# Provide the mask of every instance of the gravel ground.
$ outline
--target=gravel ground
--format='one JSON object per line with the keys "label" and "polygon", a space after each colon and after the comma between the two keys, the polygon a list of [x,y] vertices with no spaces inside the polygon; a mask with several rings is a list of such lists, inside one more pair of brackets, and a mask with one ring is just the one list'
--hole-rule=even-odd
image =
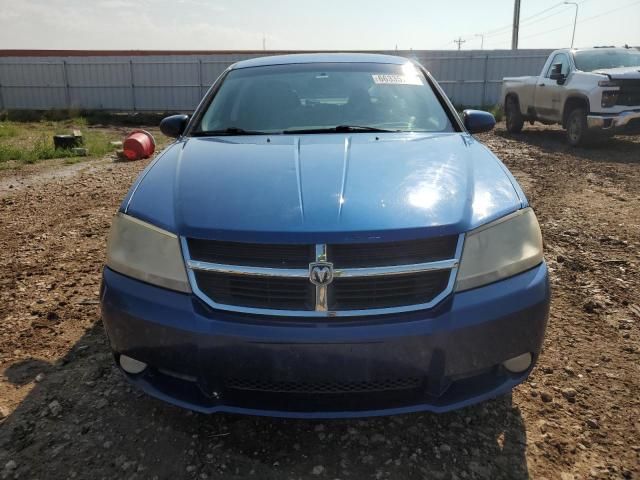
{"label": "gravel ground", "polygon": [[263,479],[336,478],[416,479],[529,478],[563,479],[604,478],[640,478],[640,288],[640,140],[623,136],[591,150],[566,147],[561,130],[532,128],[513,138],[501,126],[480,138],[504,160],[522,184],[542,224],[553,289],[551,315],[542,357],[529,380],[509,395],[447,415],[419,414],[364,420],[314,422],[221,415],[206,416],[177,409],[143,395],[128,386],[114,367],[102,328],[97,299],[107,231],[120,199],[146,162],[118,163],[105,159],[67,167],[36,166],[20,173],[0,172],[0,456],[0,478],[56,479],[61,478],[175,478],[226,479],[252,477]]}

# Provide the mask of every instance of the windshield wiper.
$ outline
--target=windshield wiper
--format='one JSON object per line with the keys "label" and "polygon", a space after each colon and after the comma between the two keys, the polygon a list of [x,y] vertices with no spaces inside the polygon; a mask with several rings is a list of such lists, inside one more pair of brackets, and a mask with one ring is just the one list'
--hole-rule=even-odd
{"label": "windshield wiper", "polygon": [[230,127],[218,130],[198,131],[192,132],[192,136],[197,137],[211,136],[226,135],[266,135],[270,134],[269,132],[259,131],[247,130],[237,127]]}
{"label": "windshield wiper", "polygon": [[293,129],[285,130],[281,133],[288,134],[322,133],[337,133],[360,132],[397,132],[400,130],[395,130],[376,128],[376,127],[352,125],[340,125],[333,127],[314,128],[302,129]]}

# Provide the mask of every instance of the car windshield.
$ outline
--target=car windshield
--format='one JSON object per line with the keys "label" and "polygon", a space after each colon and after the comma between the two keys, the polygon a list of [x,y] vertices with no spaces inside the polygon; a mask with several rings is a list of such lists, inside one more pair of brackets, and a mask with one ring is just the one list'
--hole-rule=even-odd
{"label": "car windshield", "polygon": [[369,63],[327,63],[293,64],[244,68],[230,71],[193,131],[193,135],[239,134],[314,133],[373,131],[432,132],[452,132],[454,128],[443,106],[426,78],[411,62],[404,65]]}
{"label": "car windshield", "polygon": [[606,49],[594,50],[578,51],[574,53],[576,68],[582,71],[589,72],[602,69],[625,67],[633,67],[640,66],[640,52],[634,50]]}

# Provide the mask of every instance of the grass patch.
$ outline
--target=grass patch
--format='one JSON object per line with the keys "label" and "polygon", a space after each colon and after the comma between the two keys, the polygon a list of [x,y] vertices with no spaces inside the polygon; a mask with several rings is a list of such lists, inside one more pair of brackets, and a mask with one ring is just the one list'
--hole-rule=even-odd
{"label": "grass patch", "polygon": [[5,121],[24,123],[28,123],[46,121],[58,122],[70,119],[82,119],[87,125],[103,125],[139,127],[142,125],[158,125],[164,117],[178,113],[191,113],[190,111],[186,112],[118,112],[98,110],[56,109],[49,110],[6,110],[0,111],[0,122]]}
{"label": "grass patch", "polygon": [[71,133],[72,129],[80,129],[83,134],[84,143],[83,147],[89,150],[89,158],[102,156],[114,150],[110,142],[121,138],[120,132],[88,127],[87,119],[81,117],[63,120],[41,120],[33,122],[4,120],[0,122],[0,163],[12,161],[19,163],[33,163],[43,160],[62,158],[74,158],[78,162],[81,158],[71,150],[59,149],[54,149],[53,134]]}
{"label": "grass patch", "polygon": [[492,113],[497,123],[503,120],[503,111],[500,105],[495,105],[485,108],[491,113]]}
{"label": "grass patch", "polygon": [[8,122],[0,122],[0,139],[8,138],[16,136],[18,132],[18,128],[14,125]]}

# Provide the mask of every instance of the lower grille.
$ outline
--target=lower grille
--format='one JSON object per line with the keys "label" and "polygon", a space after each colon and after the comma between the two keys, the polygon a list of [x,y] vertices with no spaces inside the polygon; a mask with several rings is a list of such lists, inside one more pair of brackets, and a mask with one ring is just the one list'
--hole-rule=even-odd
{"label": "lower grille", "polygon": [[632,79],[626,79],[617,81],[620,83],[620,90],[619,88],[616,104],[622,106],[640,106],[640,80]]}
{"label": "lower grille", "polygon": [[257,379],[230,378],[225,381],[225,386],[230,389],[263,392],[281,393],[328,394],[376,392],[406,390],[421,388],[425,380],[420,377],[405,377],[379,380],[343,382],[335,381],[312,382],[292,381],[276,381]]}
{"label": "lower grille", "polygon": [[199,289],[206,295],[218,303],[223,304],[270,309],[301,310],[313,310],[314,301],[313,297],[314,289],[307,278],[262,277],[235,275],[202,271],[196,271],[195,276]]}
{"label": "lower grille", "polygon": [[334,285],[329,298],[329,302],[331,310],[354,310],[378,308],[387,308],[408,305],[423,304],[428,303],[447,287],[451,271],[443,270],[441,271],[430,271],[401,275],[394,275],[366,278],[338,278],[334,280]]}

